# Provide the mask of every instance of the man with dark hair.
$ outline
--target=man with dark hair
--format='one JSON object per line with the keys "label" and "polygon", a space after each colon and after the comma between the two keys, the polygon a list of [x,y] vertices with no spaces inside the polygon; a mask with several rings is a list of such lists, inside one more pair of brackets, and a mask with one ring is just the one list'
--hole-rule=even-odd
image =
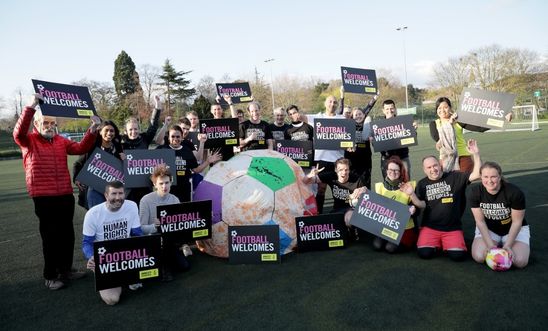
{"label": "man with dark hair", "polygon": [[302,121],[301,115],[297,106],[292,105],[287,108],[287,113],[291,121],[291,125],[289,127],[285,132],[284,138],[287,140],[304,141],[312,141],[314,132],[313,127],[309,124]]}
{"label": "man with dark hair", "polygon": [[[21,147],[26,178],[27,191],[33,200],[35,213],[39,220],[39,224],[44,262],[43,274],[46,287],[51,290],[57,290],[65,286],[67,281],[80,278],[85,274],[74,272],[72,268],[75,235],[73,227],[74,203],[73,189],[67,163],[67,154],[72,155],[84,154],[92,149],[95,142],[97,128],[101,120],[95,116],[91,118],[93,122],[80,143],[69,140],[57,134],[57,125],[56,118],[51,116],[42,116],[41,112],[35,109],[43,98],[40,94],[35,94],[31,104],[23,109],[22,113],[15,126],[13,136],[16,143]],[[34,115],[34,130],[29,130]]]}
{"label": "man with dark hair", "polygon": [[[89,209],[84,218],[82,249],[87,260],[87,269],[94,270],[95,266],[93,250],[93,242],[98,241],[123,239],[132,236],[139,236],[143,235],[138,210],[136,203],[130,200],[125,201],[124,184],[118,181],[114,181],[106,184],[104,193],[106,201]],[[117,287],[99,291],[100,296],[105,303],[109,305],[115,305],[119,300],[123,288]],[[137,289],[140,284],[129,285],[131,289]]]}

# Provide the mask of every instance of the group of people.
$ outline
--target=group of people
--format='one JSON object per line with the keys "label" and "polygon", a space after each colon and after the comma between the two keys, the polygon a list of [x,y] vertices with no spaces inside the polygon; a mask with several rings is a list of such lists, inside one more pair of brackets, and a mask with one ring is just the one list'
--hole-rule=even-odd
{"label": "group of people", "polygon": [[[381,171],[384,181],[371,185],[372,162],[370,112],[380,96],[376,95],[362,108],[344,107],[344,89],[341,88],[340,104],[333,95],[326,98],[324,112],[314,115],[304,116],[296,105],[273,109],[274,121],[270,124],[261,119],[261,106],[255,101],[247,105],[249,119],[245,120],[228,95],[223,96],[230,109],[230,116],[240,120],[240,139],[236,151],[272,148],[275,140],[313,140],[314,130],[310,123],[316,118],[350,118],[356,122],[356,143],[354,148],[337,150],[314,149],[315,166],[308,170],[303,181],[318,184],[316,197],[319,213],[323,213],[326,187],[331,186],[334,202],[332,212],[344,213],[347,223],[352,212],[352,204],[364,191],[371,190],[410,206],[412,217],[408,222],[399,247],[378,237],[372,242],[375,249],[393,252],[399,249],[416,247],[420,258],[431,258],[440,250],[455,260],[465,259],[467,250],[463,235],[461,220],[466,204],[466,187],[473,181],[481,178],[481,185],[474,186],[468,198],[476,224],[476,232],[471,255],[476,262],[484,262],[488,250],[499,245],[513,255],[514,267],[526,267],[529,256],[529,227],[525,219],[525,200],[523,192],[503,179],[501,167],[493,162],[481,163],[477,143],[470,139],[466,145],[463,135],[463,127],[452,110],[449,98],[440,98],[436,104],[439,119],[431,123],[431,133],[440,155],[425,157],[421,163],[426,177],[416,182],[412,181],[408,147],[381,152]],[[92,124],[80,142],[71,141],[57,134],[55,117],[44,116],[36,109],[42,96],[35,94],[29,106],[25,107],[15,127],[13,137],[22,150],[28,192],[33,200],[42,239],[45,286],[52,290],[63,288],[69,281],[83,277],[84,273],[72,268],[74,241],[73,217],[74,213],[74,196],[67,164],[67,155],[82,155],[74,165],[74,179],[96,146],[122,160],[126,150],[147,149],[153,144],[176,151],[176,167],[172,173],[166,167],[157,167],[151,177],[152,188],[125,190],[122,183],[114,182],[108,185],[103,193],[74,181],[80,192],[78,203],[88,210],[84,222],[83,250],[90,268],[94,267],[92,248],[93,242],[105,238],[106,225],[126,220],[125,227],[114,239],[154,233],[158,224],[154,208],[159,205],[191,201],[192,183],[197,186],[204,170],[222,160],[228,160],[235,155],[235,147],[228,146],[213,150],[204,149],[206,135],[198,134],[198,147],[188,140],[189,132],[198,131],[199,116],[192,112],[173,125],[168,115],[160,128],[161,103],[158,96],[147,132],[141,132],[138,119],[130,117],[125,123],[125,134],[121,134],[114,122],[92,117]],[[180,270],[188,269],[188,248],[177,242],[164,242],[165,253],[171,267]],[[121,291],[120,287],[99,293],[107,304],[118,303]],[[386,120],[398,116],[394,100],[384,100],[382,110]],[[215,119],[224,118],[224,112],[219,99],[209,109]],[[177,186],[171,186],[172,176],[177,176]],[[168,281],[172,277],[169,269],[164,272]]]}

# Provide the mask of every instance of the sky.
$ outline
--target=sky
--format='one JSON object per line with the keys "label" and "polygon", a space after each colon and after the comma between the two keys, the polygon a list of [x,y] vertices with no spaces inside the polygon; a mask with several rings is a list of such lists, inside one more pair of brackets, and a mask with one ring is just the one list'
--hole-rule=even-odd
{"label": "sky", "polygon": [[[474,49],[497,44],[506,48],[515,47],[528,49],[548,57],[548,0],[510,0],[408,1],[391,0],[323,1],[271,0],[257,1],[169,1],[165,0],[145,1],[133,0],[49,1],[3,0],[0,4],[0,96],[7,105],[19,89],[28,94],[32,93],[31,78],[63,83],[86,79],[112,83],[115,58],[123,49],[131,56],[137,67],[146,64],[161,66],[168,57],[177,71],[192,71],[188,76],[194,84],[207,74],[218,81],[227,74],[231,79],[251,78],[256,67],[269,81],[271,70],[274,80],[286,76],[327,80],[340,78],[340,66],[374,69],[381,73],[387,73],[404,83],[404,44],[406,57],[408,83],[425,88],[432,80],[432,67],[452,57],[460,57]],[[409,27],[403,32],[395,29],[403,26]]]}

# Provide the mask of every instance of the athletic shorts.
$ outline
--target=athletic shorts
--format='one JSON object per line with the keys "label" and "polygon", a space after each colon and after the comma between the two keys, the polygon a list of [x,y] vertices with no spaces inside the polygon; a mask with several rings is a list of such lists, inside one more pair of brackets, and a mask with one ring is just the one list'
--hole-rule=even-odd
{"label": "athletic shorts", "polygon": [[[520,230],[515,239],[515,241],[519,241],[529,246],[530,244],[530,230],[529,225],[524,225],[526,226],[522,226]],[[504,236],[501,236],[489,230],[489,234],[491,238],[495,243],[504,245],[506,242],[508,238],[508,234]],[[475,238],[480,238],[482,237],[480,232],[478,228],[476,226],[475,233]]]}
{"label": "athletic shorts", "polygon": [[410,228],[412,229],[406,229],[400,241],[400,245],[401,245],[409,249],[413,248],[416,245],[417,241],[417,235],[414,228]]}
{"label": "athletic shorts", "polygon": [[442,248],[444,251],[449,250],[462,250],[467,251],[462,230],[446,231],[440,231],[436,230],[426,227],[422,227],[420,230],[417,245],[418,248],[425,247],[431,247]]}

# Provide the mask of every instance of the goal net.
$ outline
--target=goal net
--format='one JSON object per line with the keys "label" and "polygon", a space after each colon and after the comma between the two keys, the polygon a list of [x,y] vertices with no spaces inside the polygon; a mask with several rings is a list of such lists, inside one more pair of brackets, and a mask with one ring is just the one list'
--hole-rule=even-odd
{"label": "goal net", "polygon": [[514,106],[512,110],[513,110],[513,118],[511,122],[506,124],[506,131],[534,131],[539,130],[538,113],[538,108],[533,104],[530,105]]}

